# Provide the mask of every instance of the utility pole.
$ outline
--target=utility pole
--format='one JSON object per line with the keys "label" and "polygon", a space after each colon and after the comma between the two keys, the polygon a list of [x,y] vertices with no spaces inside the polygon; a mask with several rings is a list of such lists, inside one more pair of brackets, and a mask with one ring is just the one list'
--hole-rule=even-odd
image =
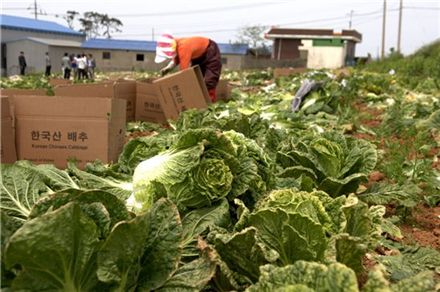
{"label": "utility pole", "polygon": [[402,19],[403,1],[404,0],[400,0],[399,13],[398,30],[397,48],[397,53],[400,53],[401,49],[401,37]]}
{"label": "utility pole", "polygon": [[385,56],[385,36],[386,18],[386,0],[384,0],[383,9],[383,16],[382,33],[382,39],[381,54],[381,58],[382,60]]}
{"label": "utility pole", "polygon": [[38,15],[46,15],[46,13],[42,11],[42,9],[41,8],[39,12],[38,10],[39,6],[38,7],[37,0],[34,0],[32,4],[26,9],[32,11],[31,13],[34,14],[34,18],[37,19],[38,19]]}
{"label": "utility pole", "polygon": [[352,27],[352,17],[354,12],[352,9],[350,12],[349,28],[350,30]]}
{"label": "utility pole", "polygon": [[37,7],[37,0],[34,0],[34,14],[36,20],[38,16]]}

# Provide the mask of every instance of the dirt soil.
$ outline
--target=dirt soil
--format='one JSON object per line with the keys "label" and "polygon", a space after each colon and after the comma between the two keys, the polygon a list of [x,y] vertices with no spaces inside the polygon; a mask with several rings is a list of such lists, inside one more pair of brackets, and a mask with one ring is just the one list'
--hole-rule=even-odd
{"label": "dirt soil", "polygon": [[421,246],[430,247],[440,251],[440,206],[434,207],[433,208],[422,205],[418,205],[412,212],[412,217],[409,223],[403,224],[399,226],[402,232],[403,237],[403,242],[407,244],[417,244]]}
{"label": "dirt soil", "polygon": [[367,105],[363,103],[357,103],[353,105],[355,106],[354,107],[363,117],[366,113],[369,116],[364,118],[360,121],[364,126],[372,128],[379,127],[382,122],[382,115],[383,111],[379,109],[370,107]]}

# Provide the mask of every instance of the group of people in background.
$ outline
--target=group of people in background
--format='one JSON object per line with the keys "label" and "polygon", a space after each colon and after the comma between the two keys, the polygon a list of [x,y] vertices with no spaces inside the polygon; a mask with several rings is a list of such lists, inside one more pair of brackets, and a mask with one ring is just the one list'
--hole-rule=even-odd
{"label": "group of people in background", "polygon": [[94,79],[94,74],[96,63],[94,59],[92,54],[77,54],[75,57],[75,54],[71,54],[65,53],[62,59],[61,65],[64,79],[70,79],[71,75],[75,79],[81,80],[82,79]]}
{"label": "group of people in background", "polygon": [[[62,74],[64,79],[70,79],[72,75],[73,79],[94,79],[94,75],[96,64],[92,54],[71,54],[65,53],[61,61]],[[25,75],[27,65],[25,56],[22,50],[18,58],[20,73],[20,75]],[[49,77],[51,74],[51,59],[47,51],[45,54],[45,75]]]}

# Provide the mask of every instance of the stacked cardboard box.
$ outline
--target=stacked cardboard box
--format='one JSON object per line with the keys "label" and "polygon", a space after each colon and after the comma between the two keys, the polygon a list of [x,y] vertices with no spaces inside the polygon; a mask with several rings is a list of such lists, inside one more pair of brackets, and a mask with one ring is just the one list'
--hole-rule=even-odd
{"label": "stacked cardboard box", "polygon": [[165,123],[168,119],[175,120],[179,117],[180,113],[190,108],[197,108],[201,109],[206,108],[210,102],[210,99],[199,67],[195,66],[158,79],[154,79],[137,82],[136,113],[136,120],[160,123]]}
{"label": "stacked cardboard box", "polygon": [[61,168],[65,168],[69,159],[77,160],[79,167],[84,167],[86,163],[99,159],[105,163],[116,161],[125,141],[126,100],[95,97],[68,97],[46,96],[14,96],[13,101],[15,113],[16,144],[18,159],[31,161],[38,164],[49,163]]}
{"label": "stacked cardboard box", "polygon": [[98,97],[122,99],[126,100],[127,104],[126,115],[128,121],[133,121],[135,117],[136,89],[136,81],[112,81],[114,82],[92,83],[79,84],[67,85],[63,85],[55,87],[54,92],[56,96],[75,97]]}
{"label": "stacked cardboard box", "polygon": [[47,91],[46,89],[20,89],[13,88],[9,89],[1,89],[1,91],[0,92],[2,96],[7,96],[11,98],[16,95],[46,95]]}
{"label": "stacked cardboard box", "polygon": [[210,102],[209,94],[205,85],[203,77],[199,67],[195,66],[164,77],[156,80],[152,83],[157,86],[158,96],[164,114],[167,119],[177,120],[179,114],[187,109],[194,108],[202,109],[207,107]]}
{"label": "stacked cardboard box", "polygon": [[64,85],[71,85],[73,81],[71,80],[58,78],[54,78],[49,80],[49,84],[53,87]]}
{"label": "stacked cardboard box", "polygon": [[1,130],[0,161],[2,163],[12,163],[16,161],[17,157],[16,152],[14,131],[12,111],[10,105],[9,98],[5,96],[1,96]]}
{"label": "stacked cardboard box", "polygon": [[[125,141],[125,123],[127,119],[160,123],[165,123],[170,119],[175,121],[184,110],[191,108],[205,108],[211,102],[199,67],[196,66],[161,78],[141,81],[116,81],[88,84],[62,85],[55,87],[55,96],[45,96],[46,90],[24,90],[16,89],[3,91],[10,96],[15,111],[15,133],[12,114],[5,110],[10,107],[3,104],[9,100],[2,98],[2,162],[14,162],[16,159],[14,150],[19,160],[29,160],[35,163],[50,163],[61,168],[65,168],[69,159],[77,160],[79,167],[84,167],[86,163],[99,159],[105,163],[117,161]],[[221,81],[217,89],[218,100],[228,98],[229,88],[226,81]]]}
{"label": "stacked cardboard box", "polygon": [[216,91],[216,96],[218,101],[223,100],[223,101],[227,101],[230,97],[231,91],[231,89],[227,80],[220,80],[217,86]]}
{"label": "stacked cardboard box", "polygon": [[165,116],[160,103],[158,94],[157,87],[153,82],[155,80],[151,79],[150,80],[138,81],[136,87],[136,109],[135,120],[140,121],[144,121],[156,123],[163,124],[167,122],[167,118]]}

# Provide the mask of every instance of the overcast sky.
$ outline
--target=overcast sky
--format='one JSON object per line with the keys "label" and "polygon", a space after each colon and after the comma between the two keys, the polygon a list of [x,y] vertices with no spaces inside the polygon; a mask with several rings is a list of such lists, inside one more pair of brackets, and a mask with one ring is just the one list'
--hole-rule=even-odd
{"label": "overcast sky", "polygon": [[[120,19],[124,24],[121,33],[114,34],[113,38],[121,39],[150,40],[167,30],[177,36],[201,35],[209,37],[220,43],[235,42],[240,28],[253,25],[277,26],[291,28],[325,28],[339,30],[349,28],[350,16],[352,10],[352,27],[363,35],[362,43],[357,46],[357,55],[364,56],[369,52],[374,57],[379,55],[381,45],[383,0],[233,0],[211,1],[192,0],[188,1],[180,0],[141,1],[131,0],[77,0],[73,1],[51,0],[37,0],[38,11],[44,15],[37,16],[43,20],[51,20],[66,25],[65,20],[61,17],[68,10],[74,10],[82,13],[86,11],[96,11]],[[404,54],[410,54],[420,47],[440,38],[440,0],[403,0],[403,8],[401,47]],[[399,0],[387,0],[386,27],[386,52],[392,47],[397,47],[398,16]],[[2,14],[6,14],[27,17],[34,17],[32,8],[35,0],[1,0]],[[78,23],[75,29],[80,29]]]}

